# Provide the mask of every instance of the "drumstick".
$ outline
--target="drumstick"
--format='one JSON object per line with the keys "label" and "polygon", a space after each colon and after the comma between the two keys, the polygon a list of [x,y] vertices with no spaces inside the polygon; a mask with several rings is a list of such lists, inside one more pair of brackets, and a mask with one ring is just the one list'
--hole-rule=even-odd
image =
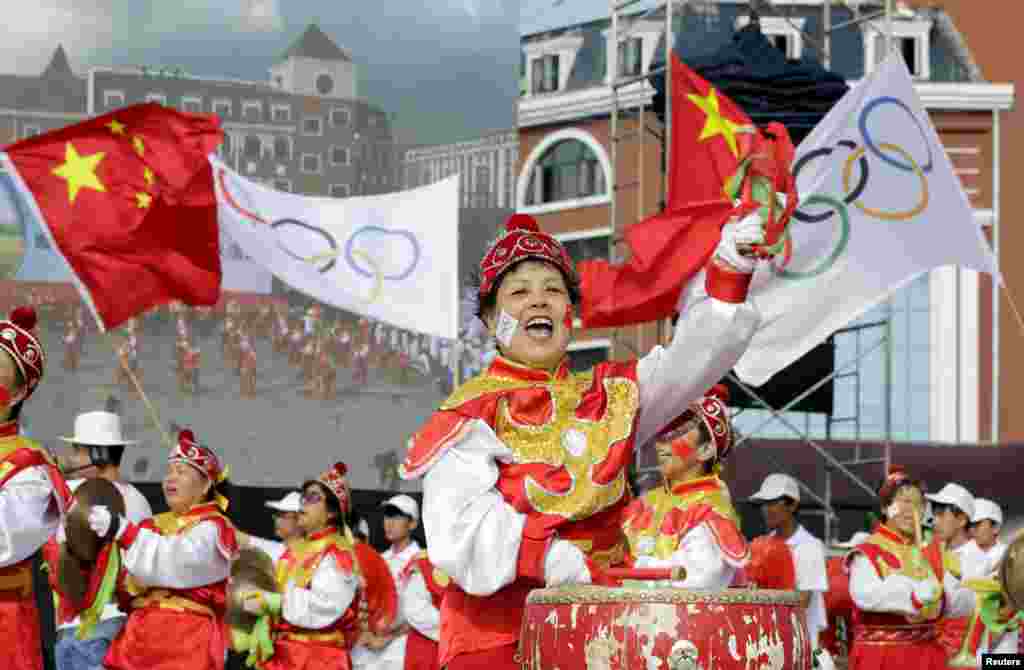
{"label": "drumstick", "polygon": [[686,579],[686,570],[682,566],[670,568],[608,568],[601,571],[606,575],[615,579],[624,580],[659,580],[682,581]]}

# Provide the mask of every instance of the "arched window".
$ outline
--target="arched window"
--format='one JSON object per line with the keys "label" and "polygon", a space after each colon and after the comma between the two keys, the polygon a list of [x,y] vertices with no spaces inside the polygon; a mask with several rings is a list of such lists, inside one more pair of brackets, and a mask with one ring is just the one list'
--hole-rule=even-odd
{"label": "arched window", "polygon": [[553,144],[536,163],[532,169],[524,205],[533,206],[603,195],[608,191],[602,164],[594,150],[578,139],[565,139]]}

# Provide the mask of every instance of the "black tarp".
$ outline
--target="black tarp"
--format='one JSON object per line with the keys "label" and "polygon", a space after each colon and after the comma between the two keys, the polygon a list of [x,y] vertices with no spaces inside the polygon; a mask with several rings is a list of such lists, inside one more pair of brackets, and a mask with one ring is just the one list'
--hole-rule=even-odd
{"label": "black tarp", "polygon": [[[795,144],[799,144],[848,90],[844,78],[823,68],[820,64],[810,59],[790,60],[762,34],[756,20],[735,33],[731,42],[712,54],[684,59],[687,65],[741,107],[756,124],[761,125],[774,121],[785,125]],[[756,391],[774,408],[782,408],[834,370],[834,342],[828,340],[783,370]],[[791,409],[797,411],[833,414],[834,388],[831,382],[823,385]],[[656,92],[652,104],[653,110],[664,122],[665,106],[665,76],[660,74],[650,78]],[[757,409],[763,406],[731,382],[727,382],[731,387],[731,402],[734,406]],[[664,59],[657,56],[654,68],[664,64]],[[685,44],[683,40],[676,39],[676,44]]]}

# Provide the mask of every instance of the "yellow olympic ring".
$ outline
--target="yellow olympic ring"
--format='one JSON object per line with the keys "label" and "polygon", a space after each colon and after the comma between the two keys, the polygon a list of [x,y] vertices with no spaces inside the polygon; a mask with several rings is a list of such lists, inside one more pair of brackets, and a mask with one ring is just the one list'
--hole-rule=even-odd
{"label": "yellow olympic ring", "polygon": [[[927,208],[930,198],[928,182],[923,170],[910,153],[896,145],[888,143],[879,143],[879,149],[898,153],[908,161],[921,184],[921,200],[913,209],[901,212],[888,212],[868,207],[863,204],[859,198],[852,204],[866,215],[884,221],[908,221],[920,214]],[[847,158],[843,171],[843,189],[849,192],[854,163],[865,153],[865,147],[859,147]]]}
{"label": "yellow olympic ring", "polygon": [[368,298],[364,299],[364,303],[368,305],[377,301],[381,296],[383,292],[383,274],[379,266],[373,258],[364,252],[357,249],[352,249],[352,255],[358,257],[373,269],[375,277],[375,285]]}

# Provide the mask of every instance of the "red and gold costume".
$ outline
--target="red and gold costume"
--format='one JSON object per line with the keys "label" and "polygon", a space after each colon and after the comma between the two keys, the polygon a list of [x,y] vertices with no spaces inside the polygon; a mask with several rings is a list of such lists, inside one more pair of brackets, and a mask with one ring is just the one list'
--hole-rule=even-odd
{"label": "red and gold costume", "polygon": [[[40,445],[20,435],[18,421],[0,423],[0,646],[4,654],[4,667],[13,670],[42,670],[43,666],[39,613],[34,599],[32,564],[33,556],[58,530],[63,514],[71,501],[71,494],[55,463]],[[45,355],[41,344],[34,334],[36,316],[33,309],[22,307],[14,310],[9,320],[0,321],[0,348],[13,359],[26,384],[26,399],[35,391],[43,375]],[[1,388],[5,406],[10,400],[11,389]]]}
{"label": "red and gold costume", "polygon": [[[636,444],[646,443],[735,364],[758,324],[757,313],[734,291],[721,290],[727,282],[732,290],[739,283],[714,274],[705,282],[693,282],[684,294],[681,318],[670,347],[656,347],[639,361],[601,363],[585,373],[571,373],[567,358],[553,370],[534,369],[500,356],[485,371],[456,390],[413,438],[399,474],[406,479],[423,478],[423,519],[430,561],[453,579],[443,598],[439,663],[450,668],[512,668],[526,597],[531,589],[552,581],[551,571],[562,574],[570,562],[596,577],[595,567],[620,565],[627,561],[627,544],[619,519],[630,498],[626,472]],[[527,216],[515,215],[482,261],[479,297],[489,296],[506,270],[525,259],[541,259],[572,277],[572,263],[563,247]]]}
{"label": "red and gold costume", "polygon": [[409,562],[400,575],[403,615],[410,626],[406,644],[404,670],[439,670],[440,612],[444,594],[450,583],[448,576],[431,564],[426,551],[421,551]]}
{"label": "red and gold costume", "polygon": [[[919,668],[923,670],[938,670],[946,668],[946,655],[938,640],[938,622],[942,616],[960,616],[973,610],[974,593],[959,586],[956,579],[944,567],[941,549],[934,543],[920,550],[901,534],[883,524],[847,555],[846,563],[849,573],[849,590],[852,602],[852,640],[849,661],[850,670],[889,670],[895,668]],[[915,592],[923,582],[933,582],[939,586],[940,597],[936,604],[922,603]]]}
{"label": "red and gold costume", "polygon": [[360,599],[360,628],[363,633],[383,634],[389,631],[395,623],[399,605],[397,588],[386,561],[372,546],[365,542],[355,542],[355,553],[364,583],[364,597]]}
{"label": "red and gold costume", "polygon": [[[119,532],[118,543],[121,549],[122,572],[118,594],[124,611],[130,612],[125,625],[111,645],[104,660],[104,667],[109,670],[223,670],[229,635],[225,625],[226,589],[231,563],[238,554],[236,531],[225,515],[226,501],[218,497],[217,501],[196,505],[182,515],[167,511],[137,525],[121,520],[123,532]],[[211,450],[197,443],[191,430],[179,433],[179,439],[169,458],[169,462],[185,462],[200,470],[214,483],[222,480],[225,472]]]}

